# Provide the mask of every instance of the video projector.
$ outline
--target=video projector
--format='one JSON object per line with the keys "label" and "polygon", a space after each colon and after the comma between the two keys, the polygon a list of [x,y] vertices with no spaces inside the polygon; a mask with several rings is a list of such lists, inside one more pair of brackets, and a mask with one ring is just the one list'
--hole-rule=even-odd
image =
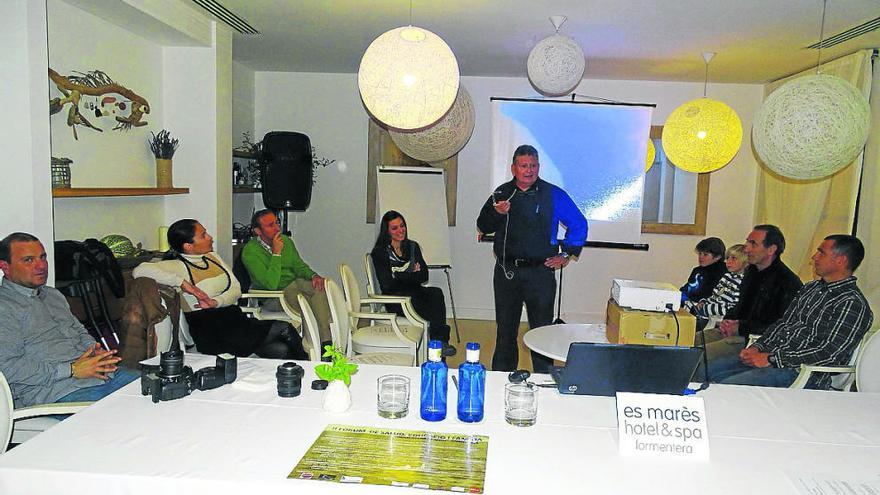
{"label": "video projector", "polygon": [[614,300],[619,306],[648,311],[667,311],[667,304],[671,304],[673,311],[677,311],[681,304],[681,291],[670,283],[640,281],[621,279],[613,279],[611,295]]}

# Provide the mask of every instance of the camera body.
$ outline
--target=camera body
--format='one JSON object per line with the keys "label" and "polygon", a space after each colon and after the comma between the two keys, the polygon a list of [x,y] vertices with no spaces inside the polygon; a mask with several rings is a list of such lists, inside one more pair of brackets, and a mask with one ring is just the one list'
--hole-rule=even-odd
{"label": "camera body", "polygon": [[190,394],[194,390],[210,390],[235,381],[237,377],[237,358],[230,354],[221,354],[217,356],[216,366],[206,367],[194,372],[191,367],[183,365],[183,352],[179,350],[172,350],[161,353],[159,366],[145,365],[141,380],[141,389],[142,395],[150,395],[154,403],[182,398]]}

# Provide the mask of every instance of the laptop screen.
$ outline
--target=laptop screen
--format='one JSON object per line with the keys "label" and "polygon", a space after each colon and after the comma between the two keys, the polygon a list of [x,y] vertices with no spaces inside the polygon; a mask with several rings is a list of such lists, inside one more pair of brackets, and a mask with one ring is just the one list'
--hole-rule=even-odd
{"label": "laptop screen", "polygon": [[568,394],[613,396],[618,392],[633,392],[681,395],[687,387],[702,358],[702,349],[683,347],[606,344],[575,342],[570,345],[565,366],[555,376],[560,393]]}

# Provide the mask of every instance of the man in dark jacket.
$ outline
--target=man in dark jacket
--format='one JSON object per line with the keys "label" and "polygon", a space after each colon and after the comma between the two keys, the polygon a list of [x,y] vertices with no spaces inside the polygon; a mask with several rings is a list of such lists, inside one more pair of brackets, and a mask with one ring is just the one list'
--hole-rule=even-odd
{"label": "man in dark jacket", "polygon": [[[707,344],[707,352],[709,359],[738,354],[745,346],[749,334],[763,334],[766,328],[780,318],[803,285],[799,278],[779,259],[785,248],[785,239],[779,228],[773,225],[756,225],[745,241],[745,251],[749,264],[744,276],[739,302],[719,325],[721,339]],[[707,332],[707,337],[713,334]]]}
{"label": "man in dark jacket", "polygon": [[[494,233],[494,251],[496,259],[493,282],[497,331],[496,345],[492,363],[492,370],[510,371],[516,369],[518,361],[517,333],[524,303],[526,307],[530,328],[549,325],[552,321],[556,282],[553,271],[565,267],[571,259],[579,256],[587,237],[588,227],[586,219],[564,190],[539,178],[539,161],[537,149],[529,145],[521,145],[515,150],[511,166],[512,180],[498,186],[483,206],[477,221],[478,230],[485,234]],[[549,357],[531,352],[534,372],[548,373],[553,361]],[[557,235],[560,222],[566,227],[566,234],[560,245]]]}

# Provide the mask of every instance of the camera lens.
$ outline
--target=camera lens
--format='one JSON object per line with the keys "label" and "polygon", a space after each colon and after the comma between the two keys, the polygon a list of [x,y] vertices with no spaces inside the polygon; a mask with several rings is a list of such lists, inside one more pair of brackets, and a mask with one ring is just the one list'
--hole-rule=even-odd
{"label": "camera lens", "polygon": [[278,366],[276,373],[278,395],[281,397],[295,397],[301,394],[301,381],[304,375],[304,371],[302,367],[293,362],[287,362]]}
{"label": "camera lens", "polygon": [[184,360],[184,353],[180,350],[172,350],[160,353],[160,370],[158,375],[163,378],[172,378],[180,375],[182,372]]}

